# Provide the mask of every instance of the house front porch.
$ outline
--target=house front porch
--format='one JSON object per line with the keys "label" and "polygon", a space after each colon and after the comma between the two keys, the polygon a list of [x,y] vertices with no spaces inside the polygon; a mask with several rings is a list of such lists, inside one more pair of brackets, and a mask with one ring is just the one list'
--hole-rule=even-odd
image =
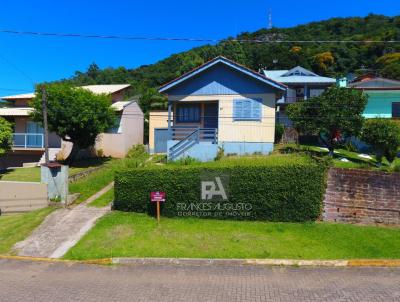
{"label": "house front porch", "polygon": [[168,108],[168,140],[167,144],[168,156],[169,160],[175,160],[184,157],[194,157],[206,161],[214,158],[218,149],[218,142],[219,106],[218,101],[186,101],[188,102],[178,101],[174,102],[170,101]]}

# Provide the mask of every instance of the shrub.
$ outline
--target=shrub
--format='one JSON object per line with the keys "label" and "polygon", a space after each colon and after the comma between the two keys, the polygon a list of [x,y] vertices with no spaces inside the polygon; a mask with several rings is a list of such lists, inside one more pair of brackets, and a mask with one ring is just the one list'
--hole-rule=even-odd
{"label": "shrub", "polygon": [[129,150],[126,156],[126,158],[133,158],[133,159],[142,157],[147,155],[146,149],[144,145],[135,145]]}
{"label": "shrub", "polygon": [[400,172],[400,163],[398,163],[394,165],[393,170],[395,172]]}
{"label": "shrub", "polygon": [[218,151],[216,157],[215,156],[215,161],[219,161],[220,160],[224,157],[225,153],[225,151],[223,147],[218,147]]}
{"label": "shrub", "polygon": [[376,119],[370,119],[365,122],[362,133],[361,138],[364,142],[370,145],[373,149],[376,156],[378,162],[381,163],[384,156],[389,162],[393,162],[397,155],[397,151],[400,146],[400,126],[395,122],[389,119],[378,118]]}
{"label": "shrub", "polygon": [[195,158],[188,156],[184,157],[183,157],[176,161],[170,163],[171,165],[186,166],[200,163],[200,161]]}
{"label": "shrub", "polygon": [[275,143],[280,143],[282,139],[285,129],[283,125],[279,123],[278,122],[275,126]]}
{"label": "shrub", "polygon": [[12,125],[7,121],[4,118],[0,117],[0,156],[3,154],[7,151],[11,149],[13,133]]}
{"label": "shrub", "polygon": [[[162,167],[152,167],[121,171],[116,174],[114,206],[116,210],[153,214],[154,206],[150,204],[149,197],[151,191],[164,191],[167,195],[167,202],[162,205],[162,215],[170,217],[182,216],[181,210],[183,205],[185,209],[191,208],[194,213],[186,216],[204,217],[204,206],[208,207],[206,218],[249,220],[282,221],[300,222],[305,221],[315,221],[320,214],[322,201],[325,188],[325,177],[326,165],[314,161],[307,157],[278,155],[262,158],[243,158],[237,159],[225,158],[221,161],[203,164],[198,163],[188,166],[169,165]],[[201,181],[214,181],[217,176],[223,179],[223,184],[228,196],[228,200],[202,200],[201,191]],[[245,215],[233,216],[227,209],[241,209],[244,205],[248,211],[248,204],[252,209]],[[198,213],[198,206],[202,210]]]}

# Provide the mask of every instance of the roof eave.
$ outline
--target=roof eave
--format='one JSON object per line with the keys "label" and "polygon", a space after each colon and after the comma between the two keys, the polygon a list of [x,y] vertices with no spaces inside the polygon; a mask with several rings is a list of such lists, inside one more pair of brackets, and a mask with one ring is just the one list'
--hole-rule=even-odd
{"label": "roof eave", "polygon": [[183,82],[219,63],[223,63],[252,77],[264,83],[274,87],[277,89],[284,91],[288,88],[286,85],[273,80],[268,78],[261,74],[259,74],[251,70],[246,67],[241,65],[226,58],[222,57],[218,57],[214,59],[193,70],[170,82],[160,87],[159,90],[160,93],[165,93],[169,90]]}

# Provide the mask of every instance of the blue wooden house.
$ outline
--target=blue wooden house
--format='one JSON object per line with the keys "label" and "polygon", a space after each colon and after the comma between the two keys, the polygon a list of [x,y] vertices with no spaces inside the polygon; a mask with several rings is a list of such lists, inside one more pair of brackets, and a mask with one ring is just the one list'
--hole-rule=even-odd
{"label": "blue wooden house", "polygon": [[194,70],[161,87],[158,91],[168,96],[168,114],[163,120],[167,125],[166,129],[150,127],[150,131],[156,131],[150,135],[154,137],[154,149],[168,153],[169,160],[175,160],[185,157],[192,157],[202,161],[214,160],[220,147],[223,149],[225,154],[235,154],[239,155],[257,153],[268,154],[273,150],[275,126],[275,102],[284,95],[287,87],[283,84],[270,79],[265,76],[223,57],[217,57]]}

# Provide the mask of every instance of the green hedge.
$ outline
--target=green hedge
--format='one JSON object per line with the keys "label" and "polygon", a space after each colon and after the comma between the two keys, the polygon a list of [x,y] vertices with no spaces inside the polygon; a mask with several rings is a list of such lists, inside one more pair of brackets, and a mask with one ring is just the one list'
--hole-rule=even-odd
{"label": "green hedge", "polygon": [[[169,165],[162,167],[139,168],[127,171],[121,171],[116,174],[115,185],[115,199],[114,206],[115,210],[154,214],[154,206],[150,202],[150,191],[164,191],[167,195],[167,202],[162,205],[162,215],[168,217],[185,216],[194,216],[207,218],[276,221],[288,221],[292,222],[315,221],[320,214],[325,186],[326,165],[314,161],[305,157],[289,155],[276,155],[262,158],[231,159],[205,164],[195,164],[187,166]],[[228,200],[223,200],[219,197],[215,200],[201,200],[201,180],[213,180],[219,175],[228,194]]]}

